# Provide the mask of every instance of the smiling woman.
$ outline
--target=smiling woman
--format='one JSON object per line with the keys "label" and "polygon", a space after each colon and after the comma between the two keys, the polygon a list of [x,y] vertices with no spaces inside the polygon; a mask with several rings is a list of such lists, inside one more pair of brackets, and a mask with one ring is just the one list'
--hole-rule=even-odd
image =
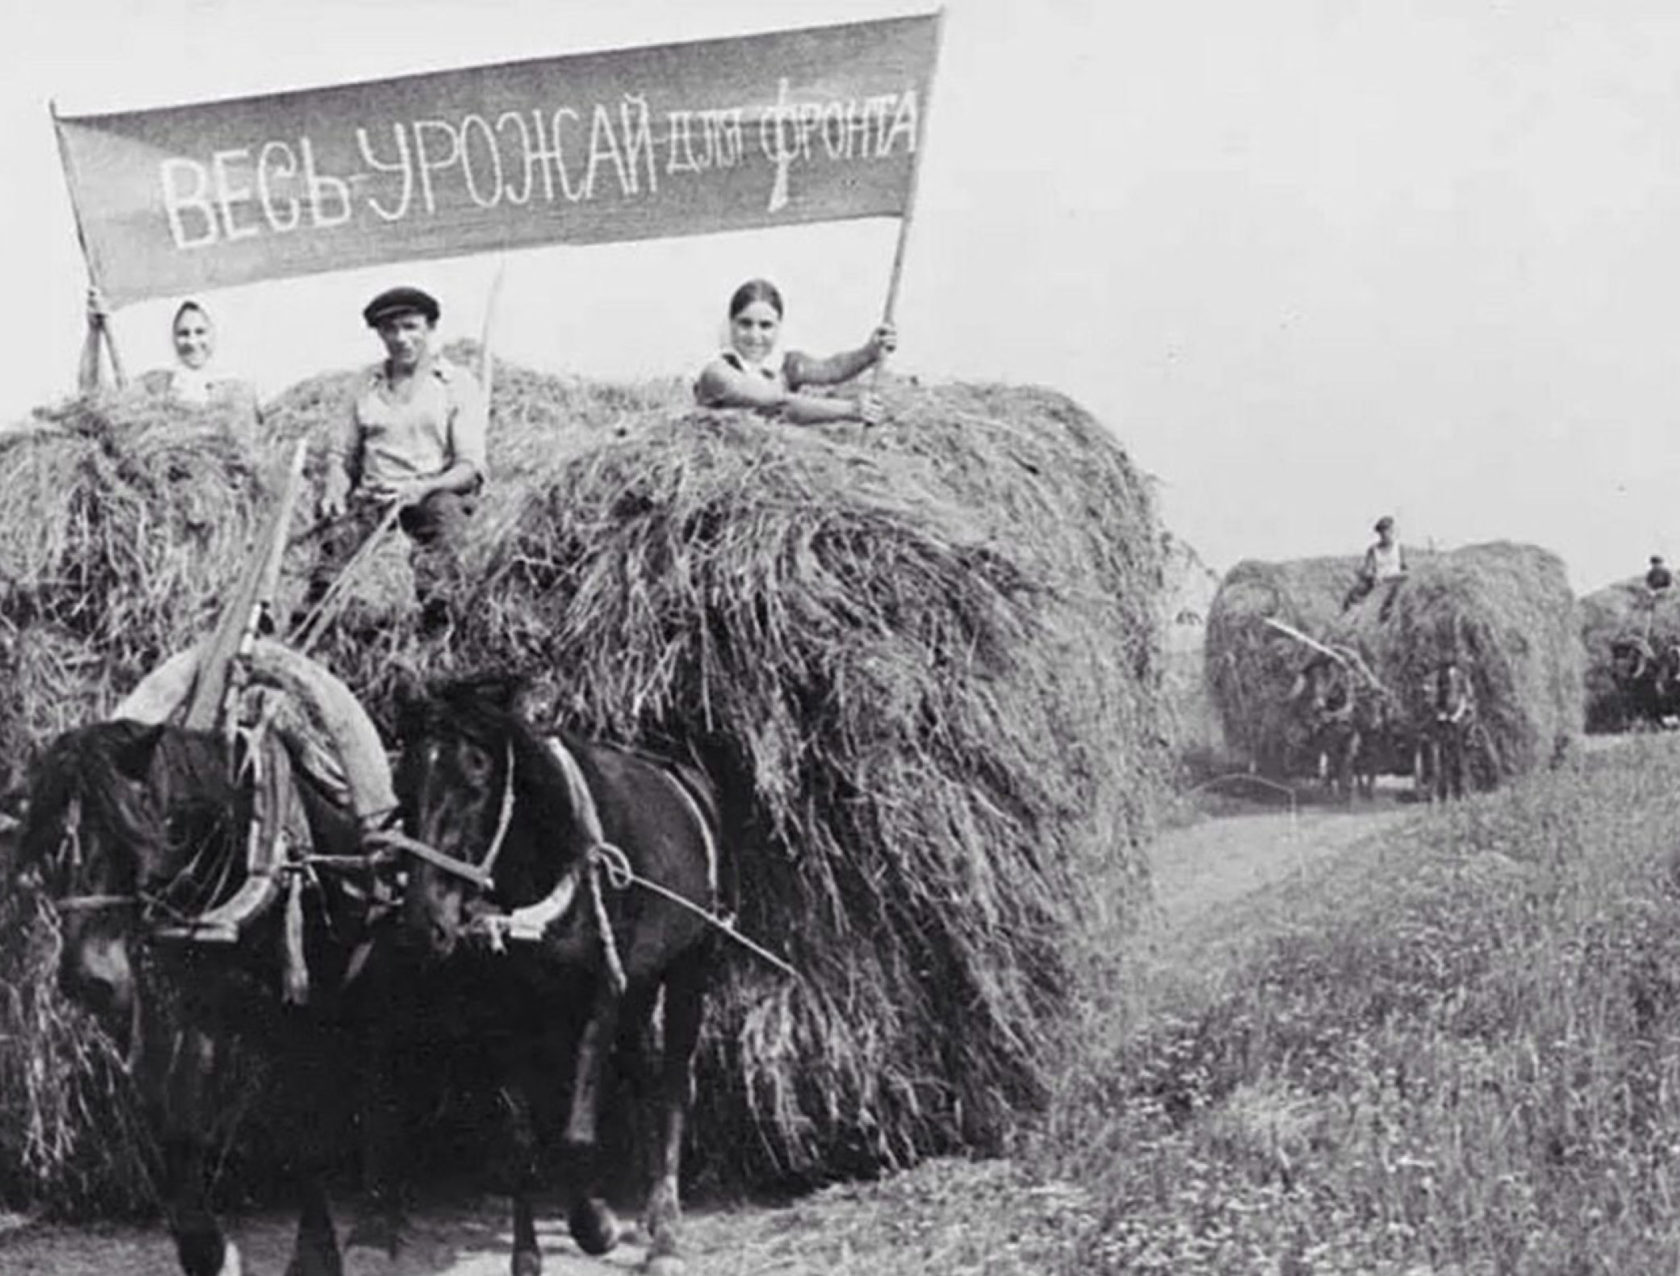
{"label": "smiling woman", "polygon": [[785,313],[780,291],[767,280],[755,279],[742,284],[731,297],[728,322],[729,346],[703,369],[693,388],[701,406],[751,408],[803,425],[838,420],[856,420],[876,425],[880,414],[873,396],[864,391],[854,399],[802,394],[804,386],[837,384],[848,381],[875,365],[896,347],[896,334],[890,323],[879,326],[863,347],[822,359],[789,350],[777,365],[772,359]]}
{"label": "smiling woman", "polygon": [[[215,328],[206,309],[196,301],[187,300],[177,308],[170,328],[177,364],[172,368],[151,370],[141,376],[140,385],[145,392],[187,405],[231,409],[227,415],[230,427],[248,443],[254,442],[262,420],[255,390],[248,382],[235,378],[217,378],[210,373],[216,345]],[[95,396],[104,390],[100,352],[102,339],[109,313],[101,293],[95,288],[88,294],[87,329],[79,370],[78,385],[83,396]]]}

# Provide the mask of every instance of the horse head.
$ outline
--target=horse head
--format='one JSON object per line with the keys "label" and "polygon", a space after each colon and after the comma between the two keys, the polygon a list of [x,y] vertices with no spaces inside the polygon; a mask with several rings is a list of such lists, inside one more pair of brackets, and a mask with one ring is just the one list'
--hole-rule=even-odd
{"label": "horse head", "polygon": [[1659,694],[1670,697],[1680,691],[1680,640],[1669,640],[1656,652],[1654,660],[1655,671],[1654,682]]}
{"label": "horse head", "polygon": [[1631,636],[1625,636],[1615,640],[1611,646],[1613,677],[1624,687],[1635,687],[1644,682],[1656,670],[1656,654],[1644,639]]}
{"label": "horse head", "polygon": [[550,765],[545,745],[519,713],[520,683],[496,674],[442,684],[423,694],[408,686],[398,689],[397,720],[402,749],[394,780],[407,834],[419,845],[410,861],[403,901],[405,939],[439,960],[449,957],[481,912],[553,871],[553,848],[563,845],[570,815],[540,781]]}
{"label": "horse head", "polygon": [[236,801],[218,740],[163,726],[116,720],[79,728],[56,737],[35,765],[16,849],[15,874],[23,885],[43,892],[58,914],[62,942],[58,976],[64,993],[93,1011],[120,1042],[130,1026],[136,995],[134,948],[150,909],[167,903],[182,869],[213,829],[222,828]]}
{"label": "horse head", "polygon": [[1440,657],[1426,683],[1428,715],[1437,723],[1463,723],[1474,707],[1474,689],[1469,674],[1457,656],[1448,654]]}
{"label": "horse head", "polygon": [[1327,655],[1315,655],[1303,668],[1297,679],[1295,699],[1304,706],[1310,722],[1316,726],[1348,709],[1354,698],[1354,689],[1350,671],[1344,663]]}

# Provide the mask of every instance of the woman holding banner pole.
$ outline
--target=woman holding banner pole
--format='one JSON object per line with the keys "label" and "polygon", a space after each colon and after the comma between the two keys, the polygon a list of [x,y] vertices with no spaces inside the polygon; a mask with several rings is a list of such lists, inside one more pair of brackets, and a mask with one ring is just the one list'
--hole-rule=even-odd
{"label": "woman holding banner pole", "polygon": [[821,396],[802,393],[803,386],[844,384],[880,362],[897,347],[896,333],[891,323],[880,324],[863,347],[822,358],[791,350],[777,362],[772,360],[785,311],[780,291],[767,280],[755,279],[740,286],[731,297],[728,314],[729,346],[704,368],[694,386],[696,399],[704,408],[752,408],[798,424],[853,420],[872,425],[879,422],[879,407],[873,395],[863,391],[855,398]]}
{"label": "woman holding banner pole", "polygon": [[[170,328],[177,361],[174,368],[153,370],[141,376],[140,383],[145,391],[177,403],[228,410],[233,431],[246,443],[254,442],[262,420],[254,387],[241,379],[212,377],[211,366],[215,351],[215,329],[205,308],[194,300],[184,301],[176,311]],[[78,372],[78,389],[83,396],[93,396],[101,392],[101,345],[110,314],[99,289],[89,290],[87,309],[87,331]]]}

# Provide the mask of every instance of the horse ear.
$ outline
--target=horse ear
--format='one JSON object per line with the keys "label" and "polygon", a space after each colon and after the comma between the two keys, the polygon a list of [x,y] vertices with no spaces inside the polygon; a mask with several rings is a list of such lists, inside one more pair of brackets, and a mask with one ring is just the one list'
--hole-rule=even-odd
{"label": "horse ear", "polygon": [[511,673],[498,673],[485,674],[477,683],[476,689],[485,702],[497,709],[511,715],[518,715],[523,710],[526,688],[525,680]]}
{"label": "horse ear", "polygon": [[393,673],[392,701],[397,735],[405,738],[412,734],[423,713],[427,697],[425,687],[419,675],[406,664],[398,664]]}
{"label": "horse ear", "polygon": [[123,721],[115,725],[128,728],[118,735],[111,755],[118,772],[126,778],[140,783],[147,779],[156,749],[165,729],[163,725]]}

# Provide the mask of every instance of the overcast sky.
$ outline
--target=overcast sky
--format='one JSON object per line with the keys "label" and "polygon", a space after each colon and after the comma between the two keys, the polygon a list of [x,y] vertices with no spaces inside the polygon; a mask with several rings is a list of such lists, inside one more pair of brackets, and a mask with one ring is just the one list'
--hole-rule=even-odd
{"label": "overcast sky", "polygon": [[[1680,19],[1668,4],[1194,0],[1150,6],[1100,0],[951,0],[931,110],[918,210],[900,302],[901,369],[931,376],[1038,382],[1068,391],[1100,416],[1160,481],[1165,521],[1221,571],[1239,559],[1362,550],[1376,513],[1396,512],[1404,540],[1445,545],[1499,537],[1536,541],[1563,554],[1581,591],[1640,570],[1649,552],[1680,553],[1674,450],[1680,372],[1670,355],[1680,318]],[[86,281],[47,113],[135,108],[554,54],[925,11],[929,5],[824,0],[287,0],[6,0],[8,37],[0,51],[0,277],[8,283],[0,419],[72,390]],[[535,367],[604,378],[692,372],[715,347],[727,292],[751,274],[783,284],[792,343],[820,351],[859,342],[880,313],[897,224],[869,222],[512,255],[498,311],[498,351]],[[271,393],[314,371],[372,360],[379,352],[357,311],[378,287],[416,281],[441,295],[446,335],[477,335],[495,262],[482,258],[266,283],[209,295],[227,363]],[[167,365],[169,303],[125,308],[115,330],[131,369]]]}

